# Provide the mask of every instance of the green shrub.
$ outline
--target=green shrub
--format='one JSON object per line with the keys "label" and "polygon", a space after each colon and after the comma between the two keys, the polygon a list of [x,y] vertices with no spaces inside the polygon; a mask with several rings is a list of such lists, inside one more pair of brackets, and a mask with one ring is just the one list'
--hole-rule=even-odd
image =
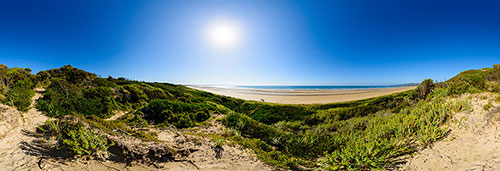
{"label": "green shrub", "polygon": [[62,79],[74,85],[79,86],[87,86],[91,84],[93,80],[98,77],[95,74],[91,73],[75,68],[70,65],[66,65],[58,69],[53,69],[45,71],[48,73],[46,75],[50,76],[50,78],[57,78]]}
{"label": "green shrub", "polygon": [[148,100],[148,96],[140,89],[138,85],[133,84],[129,84],[124,86],[125,89],[130,92],[131,100],[131,102],[136,102],[134,103],[140,102],[144,102]]}
{"label": "green shrub", "polygon": [[488,73],[485,72],[480,70],[468,70],[470,71],[465,71],[461,73],[447,81],[443,83],[445,87],[449,90],[451,94],[460,94],[468,92],[471,93],[476,93],[485,90],[487,87],[486,83],[486,79],[482,76]]}
{"label": "green shrub", "polygon": [[[309,105],[287,105],[247,101],[196,90],[179,85],[164,83],[149,83],[109,77],[105,79],[69,66],[58,69],[42,72],[34,79],[29,70],[17,68],[8,69],[0,64],[0,96],[14,91],[12,87],[18,80],[35,80],[34,85],[42,81],[49,86],[43,98],[38,101],[37,107],[49,116],[59,117],[73,114],[86,116],[85,122],[91,127],[111,134],[124,132],[139,138],[151,141],[157,139],[154,132],[135,131],[131,127],[148,127],[147,119],[158,127],[174,125],[179,128],[192,127],[210,118],[211,113],[219,113],[227,115],[222,119],[223,124],[229,127],[231,134],[225,134],[226,138],[254,151],[261,160],[271,165],[288,169],[297,169],[301,166],[329,170],[358,170],[385,169],[399,156],[414,152],[418,146],[425,146],[443,137],[448,130],[442,124],[447,122],[451,113],[470,108],[467,101],[449,100],[448,96],[486,91],[497,92],[500,75],[499,67],[466,71],[443,83],[434,84],[432,80],[426,79],[415,89],[383,96],[349,102]],[[91,131],[74,128],[69,129],[66,122],[52,121],[39,127],[39,131],[49,133],[53,136],[63,135],[63,130],[69,130],[61,140],[61,146],[72,150],[74,155],[86,155],[94,153],[92,149],[103,149],[102,140]],[[101,119],[111,115],[113,110],[132,110],[139,111],[132,114],[128,114],[114,121],[108,121]],[[102,142],[93,145],[89,141]],[[67,140],[65,145],[62,139]]]}
{"label": "green shrub", "polygon": [[207,120],[210,116],[210,111],[216,110],[215,106],[211,106],[203,103],[189,103],[177,101],[164,100],[160,99],[156,99],[147,104],[148,111],[146,113],[149,118],[157,123],[161,123],[165,122],[168,124],[173,124],[177,127],[182,128],[190,127],[195,125],[195,122],[201,122]]}
{"label": "green shrub", "polygon": [[93,85],[103,87],[108,87],[113,88],[117,87],[117,84],[112,81],[114,79],[110,78],[112,79],[99,78],[95,78],[92,82]]}
{"label": "green shrub", "polygon": [[262,122],[266,124],[272,124],[284,120],[290,121],[293,120],[301,120],[309,115],[313,114],[314,111],[309,110],[303,106],[293,105],[283,105],[263,103],[253,102],[246,102],[241,105],[240,112],[247,114],[254,119],[258,121]]}
{"label": "green shrub", "polygon": [[89,88],[83,89],[62,79],[54,78],[51,82],[50,86],[47,88],[43,98],[38,100],[37,107],[47,115],[53,117],[61,117],[65,115],[70,115],[77,114],[85,116],[96,115],[103,118],[109,117],[113,114],[112,110],[118,108],[114,101],[111,97],[112,93],[110,89],[105,87]]}
{"label": "green shrub", "polygon": [[491,100],[489,100],[488,103],[483,106],[483,109],[487,111],[490,110],[493,105]]}
{"label": "green shrub", "polygon": [[6,66],[0,64],[0,98],[1,102],[12,106],[16,106],[18,110],[24,112],[28,110],[31,103],[31,98],[35,95],[35,91],[33,89],[35,84],[37,84],[35,76],[30,73],[32,71],[28,68],[25,69],[21,68],[9,68]]}
{"label": "green shrub", "polygon": [[154,132],[148,132],[150,133],[140,130],[136,130],[138,131],[133,131],[132,136],[139,138],[146,141],[155,141],[157,140],[157,136],[159,136]]}
{"label": "green shrub", "polygon": [[39,126],[37,130],[50,136],[55,136],[58,142],[57,148],[66,150],[67,153],[71,155],[76,157],[87,156],[92,156],[96,154],[101,151],[108,151],[106,150],[115,143],[109,141],[106,137],[98,134],[94,132],[90,129],[85,128],[81,122],[66,121],[58,120],[48,121],[43,125]]}
{"label": "green shrub", "polygon": [[106,151],[109,147],[113,145],[113,143],[108,142],[105,136],[103,136],[96,134],[90,130],[82,128],[84,127],[77,125],[73,127],[67,127],[67,129],[63,129],[57,138],[60,141],[59,148],[63,148],[69,150],[69,153],[76,156],[89,155],[89,156],[94,155],[99,151]]}
{"label": "green shrub", "polygon": [[432,142],[445,135],[447,129],[440,126],[445,123],[452,112],[457,112],[461,110],[468,109],[470,105],[468,101],[455,101],[445,102],[443,98],[435,98],[430,101],[422,101],[410,108],[397,113],[387,113],[370,117],[366,125],[366,129],[349,131],[334,137],[346,137],[345,142],[343,144],[343,148],[339,148],[326,156],[321,162],[326,165],[325,169],[332,170],[372,169],[384,168],[395,157],[411,153],[416,150],[410,139],[415,138],[418,140],[419,144],[424,146]]}
{"label": "green shrub", "polygon": [[192,118],[189,113],[180,113],[179,115],[178,113],[174,120],[169,121],[169,123],[174,123],[174,125],[178,128],[186,128],[194,126],[196,124],[192,121],[191,117]]}
{"label": "green shrub", "polygon": [[140,112],[140,111],[135,114],[127,114],[119,118],[118,120],[125,122],[128,125],[132,127],[136,127],[140,128],[145,127],[149,127],[149,126],[148,122],[138,115],[143,112]]}
{"label": "green shrub", "polygon": [[26,79],[24,80],[20,80],[15,83],[13,87],[9,89],[6,95],[6,103],[13,106],[16,106],[19,111],[27,111],[29,108],[32,102],[31,98],[35,95],[35,91],[33,89],[33,84],[30,80]]}
{"label": "green shrub", "polygon": [[61,130],[60,128],[62,127],[61,124],[60,120],[56,119],[57,120],[46,120],[44,124],[37,126],[37,132],[43,133],[50,136],[55,136],[59,134]]}
{"label": "green shrub", "polygon": [[421,82],[423,83],[420,83],[416,90],[417,90],[417,92],[418,98],[423,99],[425,99],[429,93],[430,94],[434,89],[434,84],[432,79],[426,79]]}
{"label": "green shrub", "polygon": [[197,122],[201,122],[206,120],[210,118],[210,114],[208,112],[204,111],[197,111],[195,114],[195,119]]}
{"label": "green shrub", "polygon": [[144,91],[145,95],[149,98],[147,99],[171,99],[171,96],[163,91],[162,89],[155,87],[147,85],[149,86],[144,89]]}

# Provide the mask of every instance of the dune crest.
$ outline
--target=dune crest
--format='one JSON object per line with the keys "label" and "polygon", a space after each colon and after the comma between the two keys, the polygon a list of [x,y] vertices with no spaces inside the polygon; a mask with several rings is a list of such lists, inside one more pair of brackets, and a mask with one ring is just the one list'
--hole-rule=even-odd
{"label": "dune crest", "polygon": [[[500,111],[500,105],[493,100],[499,95],[491,93],[480,93],[482,94],[464,95],[459,98],[468,98],[470,95],[473,109],[472,111],[465,111],[454,114],[449,126],[450,130],[449,134],[440,141],[436,142],[431,146],[416,153],[412,158],[408,159],[406,164],[400,169],[403,170],[486,170],[500,170],[500,153],[497,152],[500,148],[500,130],[498,129],[500,125],[498,112]],[[489,103],[492,104],[491,107],[483,107]]]}

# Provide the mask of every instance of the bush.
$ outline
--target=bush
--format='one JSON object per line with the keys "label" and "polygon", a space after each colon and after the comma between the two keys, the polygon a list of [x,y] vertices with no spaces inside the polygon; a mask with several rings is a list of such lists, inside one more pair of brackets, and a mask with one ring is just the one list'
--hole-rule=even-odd
{"label": "bush", "polygon": [[434,88],[434,84],[432,79],[425,79],[417,88],[417,92],[418,98],[423,99],[425,99],[429,93],[430,94],[433,90]]}
{"label": "bush", "polygon": [[487,88],[486,81],[483,76],[484,75],[488,73],[480,70],[468,70],[470,71],[465,71],[461,73],[447,81],[443,83],[445,88],[449,89],[451,94],[460,94],[468,92],[469,93],[476,93],[484,90]]}
{"label": "bush", "polygon": [[93,80],[98,77],[95,74],[91,73],[75,68],[70,65],[66,65],[58,69],[53,69],[46,71],[50,77],[51,78],[57,78],[62,79],[74,85],[79,86],[86,86],[91,84]]}
{"label": "bush", "polygon": [[177,101],[173,101],[161,99],[156,99],[148,103],[147,107],[146,116],[150,119],[157,123],[161,123],[166,122],[166,124],[173,124],[179,128],[184,128],[194,126],[196,122],[201,122],[207,120],[210,116],[210,112],[217,109],[213,106],[202,103],[189,103]]}
{"label": "bush", "polygon": [[140,116],[139,116],[141,112],[140,111],[135,114],[127,114],[117,119],[124,122],[128,125],[132,127],[136,127],[140,128],[145,127],[149,127],[149,125],[147,121],[145,120]]}
{"label": "bush", "polygon": [[66,121],[58,120],[53,121],[48,121],[43,125],[39,126],[37,130],[42,133],[44,133],[49,136],[55,136],[58,142],[57,148],[66,150],[69,154],[76,157],[87,156],[94,156],[98,154],[98,152],[105,151],[115,143],[108,141],[106,137],[95,133],[90,129],[85,128],[81,122]]}
{"label": "bush", "polygon": [[75,156],[79,156],[86,155],[91,156],[97,154],[98,151],[106,151],[109,147],[113,145],[113,143],[109,143],[105,136],[98,135],[90,130],[85,129],[80,125],[72,127],[68,127],[68,129],[63,129],[61,134],[59,134],[57,138],[60,142],[58,148],[63,148],[69,150],[69,153]]}
{"label": "bush", "polygon": [[28,68],[25,69],[21,68],[9,68],[6,66],[0,64],[0,98],[1,102],[11,106],[16,106],[18,110],[24,112],[28,110],[31,103],[31,98],[35,95],[35,91],[33,89],[36,82],[35,76],[30,73],[32,71]]}
{"label": "bush", "polygon": [[182,114],[177,114],[177,115],[174,120],[169,121],[169,123],[173,123],[177,128],[186,128],[194,126],[196,124],[192,121],[191,117],[192,118],[189,113],[180,113]]}
{"label": "bush", "polygon": [[133,84],[129,84],[124,86],[125,89],[130,92],[131,102],[135,103],[140,102],[144,102],[148,100],[148,96],[140,89],[138,85]]}
{"label": "bush", "polygon": [[240,112],[247,114],[254,119],[260,122],[267,124],[272,124],[284,120],[290,121],[295,120],[301,120],[309,115],[313,114],[314,111],[309,110],[303,106],[295,105],[283,105],[263,103],[253,102],[246,102],[241,105]]}
{"label": "bush", "polygon": [[197,111],[195,114],[195,120],[199,122],[205,121],[206,120],[210,118],[210,114],[208,112],[204,111]]}
{"label": "bush", "polygon": [[44,124],[38,126],[37,128],[37,132],[42,133],[46,134],[44,135],[55,136],[59,134],[61,130],[60,128],[62,127],[61,124],[60,120],[56,119],[57,120],[46,120]]}
{"label": "bush", "polygon": [[35,95],[35,91],[33,89],[33,84],[30,80],[26,79],[24,80],[20,80],[16,82],[14,86],[10,89],[8,91],[6,95],[6,103],[13,106],[16,106],[19,111],[24,111],[22,112],[28,111],[29,108],[32,102],[31,98]]}
{"label": "bush", "polygon": [[38,100],[37,107],[47,115],[53,117],[60,117],[67,115],[79,114],[85,116],[96,115],[103,118],[113,115],[112,110],[118,108],[111,97],[112,97],[112,91],[108,88],[104,87],[90,88],[83,89],[62,79],[54,78],[51,82],[50,86],[47,88],[43,98]]}

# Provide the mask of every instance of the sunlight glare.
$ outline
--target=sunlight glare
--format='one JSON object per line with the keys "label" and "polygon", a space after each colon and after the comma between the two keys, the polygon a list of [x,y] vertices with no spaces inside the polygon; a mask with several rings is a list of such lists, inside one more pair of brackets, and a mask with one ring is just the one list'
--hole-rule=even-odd
{"label": "sunlight glare", "polygon": [[210,45],[218,49],[229,49],[233,48],[238,45],[241,41],[241,29],[238,24],[237,24],[233,22],[223,20],[219,20],[210,24],[207,29],[206,32],[207,39]]}

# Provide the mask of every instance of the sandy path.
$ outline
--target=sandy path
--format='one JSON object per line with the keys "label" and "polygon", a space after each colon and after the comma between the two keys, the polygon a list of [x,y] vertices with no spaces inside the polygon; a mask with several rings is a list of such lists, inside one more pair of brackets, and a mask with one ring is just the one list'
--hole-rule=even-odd
{"label": "sandy path", "polygon": [[[225,170],[233,170],[240,171],[257,170],[262,171],[273,170],[271,167],[259,160],[253,152],[247,149],[244,149],[237,145],[228,145],[227,141],[222,146],[223,150],[221,158],[217,159],[213,149],[216,145],[213,140],[203,137],[190,135],[196,133],[213,134],[222,133],[224,128],[222,124],[216,121],[216,119],[209,120],[209,125],[187,130],[177,130],[173,129],[167,130],[157,130],[159,139],[165,142],[170,146],[176,148],[193,149],[197,150],[187,156],[183,157],[184,162],[172,162],[161,165],[167,170],[206,170],[210,171]],[[215,114],[215,118],[219,118],[224,115]],[[189,131],[191,134],[185,134]]]}
{"label": "sandy path", "polygon": [[110,120],[115,120],[119,118],[128,113],[129,112],[123,111],[114,111],[115,115],[111,116],[112,117],[105,119],[109,121]]}
{"label": "sandy path", "polygon": [[380,96],[408,90],[415,88],[415,86],[403,87],[379,88],[358,89],[342,90],[276,90],[266,89],[262,90],[258,89],[245,89],[225,88],[211,87],[189,86],[192,88],[217,94],[222,95],[244,99],[246,100],[261,101],[286,104],[311,104],[320,103],[318,104],[341,102],[357,100]]}
{"label": "sandy path", "polygon": [[[168,129],[166,130],[154,129],[159,135],[159,139],[169,146],[178,150],[195,150],[188,153],[187,156],[176,156],[177,162],[156,163],[160,168],[150,165],[148,166],[137,163],[129,167],[124,163],[118,163],[107,160],[103,161],[93,160],[87,161],[70,159],[68,160],[63,160],[51,158],[45,154],[40,154],[47,151],[46,147],[39,147],[36,142],[43,140],[31,134],[36,131],[36,127],[44,122],[48,118],[34,107],[25,113],[21,113],[14,108],[6,105],[0,104],[0,170],[87,170],[96,171],[119,170],[217,170],[273,170],[268,165],[258,160],[254,153],[235,145],[231,146],[223,145],[224,150],[220,159],[215,158],[215,152],[213,149],[215,142],[211,139],[188,134],[197,132],[210,133],[221,133],[223,126],[219,123],[212,119],[208,125],[195,128],[191,130],[184,130]],[[42,90],[37,90],[36,94],[33,98],[33,106],[36,100],[42,96]],[[114,120],[124,115],[127,112],[118,112],[109,120]],[[222,115],[216,115],[216,117],[222,117]]]}
{"label": "sandy path", "polygon": [[[497,95],[493,94],[482,94],[473,96],[472,100],[473,112],[463,112],[455,114],[452,121],[450,134],[438,142],[434,143],[431,147],[418,152],[413,158],[409,159],[407,164],[402,167],[401,170],[434,170],[438,171],[449,170],[500,170],[500,132],[499,128],[500,124],[498,123],[499,117],[500,105],[496,104],[488,111],[484,110],[483,106],[494,99]],[[486,95],[489,99],[483,99]]]}
{"label": "sandy path", "polygon": [[33,107],[35,100],[41,97],[42,89],[35,89],[37,92],[33,98],[32,108],[25,113],[21,113],[14,108],[6,105],[0,104],[0,170],[27,170],[38,167],[37,163],[39,159],[35,156],[26,154],[28,152],[23,149],[26,142],[27,144],[36,139],[34,137],[27,135],[31,132],[35,132],[36,126],[44,122],[48,118],[39,111]]}

